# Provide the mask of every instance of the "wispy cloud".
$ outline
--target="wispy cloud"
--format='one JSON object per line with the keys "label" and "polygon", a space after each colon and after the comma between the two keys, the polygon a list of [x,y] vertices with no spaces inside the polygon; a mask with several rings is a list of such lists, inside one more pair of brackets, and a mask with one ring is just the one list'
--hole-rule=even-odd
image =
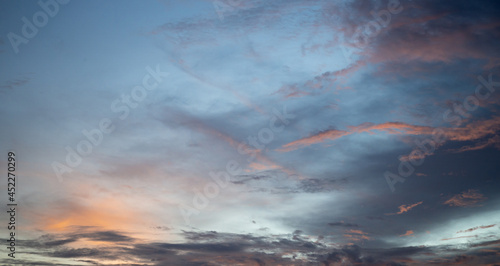
{"label": "wispy cloud", "polygon": [[464,230],[461,230],[457,232],[457,234],[459,233],[463,233],[470,232],[480,229],[485,229],[490,228],[495,226],[497,224],[492,224],[490,225],[482,226],[478,226]]}
{"label": "wispy cloud", "polygon": [[0,88],[6,89],[10,89],[11,90],[18,87],[22,86],[28,83],[31,79],[27,77],[20,77],[22,78],[17,78],[8,80],[4,82],[4,83],[0,85]]}
{"label": "wispy cloud", "polygon": [[356,126],[349,126],[349,131],[339,130],[327,130],[283,145],[278,151],[286,152],[294,150],[299,148],[340,138],[347,135],[366,132],[372,134],[377,131],[393,134],[409,134],[413,135],[428,134],[432,134],[432,127],[412,125],[401,122],[389,122],[380,124],[368,123],[369,122]]}
{"label": "wispy cloud", "polygon": [[391,213],[385,215],[387,215],[402,214],[409,211],[415,207],[423,203],[423,201],[421,201],[414,204],[404,205],[399,206],[399,211],[396,213]]}
{"label": "wispy cloud", "polygon": [[[394,134],[398,135],[402,134],[413,135],[430,135],[435,128],[428,126],[413,125],[402,122],[389,122],[377,124],[367,122],[356,126],[347,126],[348,130],[339,130],[335,129],[323,131],[319,133],[285,144],[277,151],[285,152],[292,151],[304,147],[328,141],[332,141],[351,134],[367,132],[374,135],[377,131],[389,134]],[[464,147],[458,151],[463,151],[479,149],[494,145],[498,146],[498,137],[493,135],[500,130],[500,117],[495,117],[491,119],[476,121],[472,123],[468,124],[464,127],[454,128],[440,128],[444,133],[447,140],[454,141],[466,141],[477,140],[492,134],[492,138],[485,143],[479,144],[473,147]],[[409,161],[409,158],[402,158]]]}
{"label": "wispy cloud", "polygon": [[353,241],[358,241],[369,240],[372,238],[368,236],[368,233],[361,231],[363,230],[353,229],[349,229],[351,230],[346,230],[344,235],[342,235],[348,239],[348,240]]}
{"label": "wispy cloud", "polygon": [[407,230],[405,234],[399,235],[400,237],[409,236],[413,236],[414,234],[413,230]]}
{"label": "wispy cloud", "polygon": [[479,191],[474,189],[470,189],[468,190],[463,192],[459,194],[453,196],[449,199],[444,202],[443,204],[451,206],[466,207],[478,206],[477,205],[477,204],[487,199],[483,194],[479,193]]}
{"label": "wispy cloud", "polygon": [[476,235],[472,235],[474,236],[462,236],[450,238],[441,239],[441,241],[445,241],[458,239],[467,238],[475,238],[479,237]]}
{"label": "wispy cloud", "polygon": [[328,223],[329,226],[335,227],[339,226],[340,227],[359,227],[359,225],[357,224],[350,223],[346,223],[342,221],[338,222]]}

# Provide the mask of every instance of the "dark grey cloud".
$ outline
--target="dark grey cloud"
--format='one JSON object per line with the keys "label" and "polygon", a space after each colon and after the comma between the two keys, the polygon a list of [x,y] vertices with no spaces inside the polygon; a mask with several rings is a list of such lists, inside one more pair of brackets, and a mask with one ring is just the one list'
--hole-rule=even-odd
{"label": "dark grey cloud", "polygon": [[[238,185],[249,183],[250,181],[266,179],[271,178],[273,177],[272,173],[267,172],[263,172],[256,174],[252,175],[246,174],[248,175],[242,175],[236,176],[233,178],[237,180],[231,181],[234,184],[240,184]],[[268,173],[270,174],[265,174]]]}
{"label": "dark grey cloud", "polygon": [[74,242],[78,240],[77,238],[70,238],[66,239],[58,240],[47,242],[45,242],[44,245],[49,246],[59,246]]}
{"label": "dark grey cloud", "polygon": [[62,249],[49,254],[49,256],[63,258],[70,258],[89,257],[97,257],[101,255],[102,255],[102,251],[96,248],[79,248],[75,249]]}
{"label": "dark grey cloud", "polygon": [[85,233],[76,235],[76,237],[81,238],[87,238],[95,241],[116,242],[130,242],[134,240],[134,239],[125,235],[112,231],[101,231],[99,232]]}
{"label": "dark grey cloud", "polygon": [[347,179],[346,178],[342,179],[324,179],[311,178],[303,180],[302,180],[299,186],[298,185],[299,190],[300,190],[307,193],[330,192],[330,191],[339,190],[343,184],[347,183]]}
{"label": "dark grey cloud", "polygon": [[[336,248],[330,247],[321,243],[322,237],[315,241],[306,238],[302,230],[296,230],[289,235],[271,236],[255,236],[251,234],[237,234],[212,231],[185,231],[181,234],[185,237],[187,242],[181,243],[156,242],[152,243],[139,243],[128,246],[104,246],[100,248],[69,248],[50,245],[45,247],[56,250],[43,252],[37,251],[37,255],[60,258],[74,258],[89,265],[107,265],[98,262],[102,259],[126,259],[138,262],[133,265],[143,265],[148,262],[152,262],[156,265],[210,265],[214,264],[222,265],[238,263],[256,263],[260,265],[290,264],[311,265],[335,265],[341,262],[353,264],[372,265],[405,265],[409,261],[417,261],[422,254],[435,254],[426,263],[432,264],[438,261],[443,264],[456,262],[468,261],[479,264],[491,261],[500,251],[496,246],[500,241],[488,241],[473,245],[468,248],[451,250],[448,246],[414,246],[387,248],[368,248],[357,245],[347,245]],[[113,239],[120,238],[115,236],[116,232],[108,233],[108,237]],[[282,254],[296,254],[291,258],[283,258]],[[54,263],[41,263],[37,265],[65,265]],[[339,222],[331,224],[345,226],[345,223]],[[490,247],[488,251],[481,249],[486,246]],[[36,265],[27,261],[26,265]],[[300,260],[299,254],[306,258]]]}
{"label": "dark grey cloud", "polygon": [[18,240],[18,244],[23,247],[47,251],[55,249],[57,250],[61,249],[60,253],[56,252],[54,256],[69,254],[68,256],[72,254],[86,254],[84,253],[94,254],[93,251],[85,250],[69,249],[65,249],[65,245],[73,243],[81,239],[86,239],[94,241],[98,241],[109,242],[114,244],[133,243],[136,239],[115,231],[100,231],[93,227],[78,227],[85,233],[77,232],[70,232],[62,234],[49,234],[43,235],[35,239],[27,240]]}

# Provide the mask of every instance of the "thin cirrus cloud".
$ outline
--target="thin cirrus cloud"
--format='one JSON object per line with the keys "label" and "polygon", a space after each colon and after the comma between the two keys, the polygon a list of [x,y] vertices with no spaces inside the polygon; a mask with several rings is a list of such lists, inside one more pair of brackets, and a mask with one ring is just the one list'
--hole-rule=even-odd
{"label": "thin cirrus cloud", "polygon": [[480,229],[485,229],[490,228],[496,226],[496,224],[490,224],[492,225],[478,226],[464,230],[461,230],[457,232],[457,234],[460,233],[465,233],[474,231]]}
{"label": "thin cirrus cloud", "polygon": [[350,131],[338,130],[327,130],[323,132],[288,143],[282,146],[278,151],[285,152],[292,151],[296,149],[327,141],[334,140],[351,134],[367,132],[373,134],[375,130],[392,134],[413,134],[411,135],[429,134],[432,132],[432,128],[424,126],[417,126],[399,122],[388,122],[383,124],[364,123],[358,126],[349,126]]}
{"label": "thin cirrus cloud", "polygon": [[343,236],[349,240],[350,241],[357,241],[370,240],[371,238],[368,233],[364,232],[361,230],[353,229],[349,229],[351,230],[346,230]]}
{"label": "thin cirrus cloud", "polygon": [[424,202],[422,201],[412,204],[404,205],[402,205],[398,207],[399,211],[395,213],[390,213],[385,215],[390,215],[401,214],[405,213],[409,211],[417,206],[421,205]]}
{"label": "thin cirrus cloud", "polygon": [[486,200],[487,198],[477,190],[473,189],[469,189],[469,190],[463,192],[459,194],[453,196],[449,199],[444,202],[443,204],[450,206],[463,207],[471,207],[476,206],[481,202]]}
{"label": "thin cirrus cloud", "polygon": [[[378,131],[390,134],[425,135],[431,135],[434,128],[427,126],[412,125],[401,122],[388,122],[380,124],[368,123],[369,122],[356,126],[348,126],[348,131],[332,129],[326,131],[285,144],[277,150],[281,152],[287,152],[312,145],[338,139],[351,134],[367,132],[373,135]],[[465,127],[453,128],[440,128],[443,132],[447,140],[456,141],[467,141],[480,139],[488,136],[492,137],[485,142],[472,147],[466,146],[461,148],[459,152],[479,149],[495,145],[498,146],[497,141],[498,137],[494,135],[500,128],[500,117],[495,117],[490,119],[481,121],[476,121],[466,125]]]}
{"label": "thin cirrus cloud", "polygon": [[407,230],[406,233],[405,233],[401,235],[398,236],[402,237],[409,236],[413,236],[414,234],[413,230]]}

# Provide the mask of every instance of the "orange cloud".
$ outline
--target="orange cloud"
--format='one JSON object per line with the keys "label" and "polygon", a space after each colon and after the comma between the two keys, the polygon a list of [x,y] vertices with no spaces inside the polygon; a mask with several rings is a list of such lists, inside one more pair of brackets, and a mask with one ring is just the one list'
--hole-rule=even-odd
{"label": "orange cloud", "polygon": [[483,229],[490,228],[496,225],[497,224],[491,224],[493,225],[482,226],[478,226],[464,230],[459,231],[456,233],[460,233],[471,232],[479,229]]}
{"label": "orange cloud", "polygon": [[367,234],[363,232],[360,230],[356,230],[353,229],[346,231],[350,233],[361,234]]}
{"label": "orange cloud", "polygon": [[300,148],[306,146],[308,146],[326,141],[327,140],[334,140],[340,138],[344,136],[349,135],[356,133],[368,132],[372,134],[374,133],[371,131],[379,131],[386,132],[390,134],[411,134],[415,135],[426,134],[431,134],[433,129],[432,127],[410,125],[405,123],[399,122],[389,122],[380,124],[366,123],[356,126],[349,126],[350,131],[336,130],[330,130],[324,131],[314,135],[291,142],[287,144],[283,145],[283,148],[277,150],[279,151],[286,152]]}
{"label": "orange cloud", "polygon": [[[412,154],[402,156],[398,159],[401,161],[406,161],[406,162],[414,160],[414,161],[418,161],[425,158],[427,154],[423,153],[410,153]],[[418,176],[421,173],[417,173]]]}
{"label": "orange cloud", "polygon": [[136,227],[144,223],[144,218],[147,217],[152,221],[155,219],[142,212],[130,207],[126,202],[121,199],[106,198],[99,202],[94,202],[86,204],[66,203],[59,203],[54,206],[55,210],[49,214],[45,213],[39,213],[35,212],[30,214],[30,218],[38,222],[32,226],[40,227],[47,231],[52,232],[64,231],[69,230],[75,226],[93,226],[98,227],[104,230],[125,230]]}
{"label": "orange cloud", "polygon": [[[332,140],[338,139],[344,136],[359,133],[367,132],[374,135],[376,130],[390,134],[424,135],[428,135],[432,134],[435,128],[426,126],[411,125],[401,122],[388,122],[379,124],[367,123],[356,126],[348,126],[349,131],[339,130],[329,130],[285,144],[276,151],[286,152],[307,146]],[[489,135],[493,135],[500,130],[500,117],[496,117],[488,120],[477,121],[469,124],[464,127],[456,128],[440,128],[443,132],[445,139],[453,141],[471,141],[483,138]],[[484,143],[480,143],[472,147],[466,147],[456,151],[460,152],[479,149],[494,145],[500,149],[500,137],[493,137]],[[406,156],[401,158],[401,160],[408,160],[412,158]],[[413,158],[414,159],[422,159],[420,158]]]}
{"label": "orange cloud", "polygon": [[313,144],[324,142],[326,140],[333,140],[349,134],[351,134],[350,133],[346,131],[336,130],[328,130],[319,133],[315,135],[294,141],[284,145],[282,149],[278,149],[278,151],[282,151],[285,152],[297,149],[304,146],[309,146]]}
{"label": "orange cloud", "polygon": [[469,189],[469,190],[456,195],[455,195],[443,203],[443,204],[451,206],[466,207],[473,206],[480,202],[484,201],[487,198],[476,190]]}
{"label": "orange cloud", "polygon": [[401,214],[407,212],[413,208],[423,203],[423,201],[408,205],[402,205],[398,207],[399,211],[396,213],[388,213],[384,215],[390,215]]}
{"label": "orange cloud", "polygon": [[411,230],[407,230],[408,231],[404,234],[399,236],[401,237],[406,236],[414,236],[414,232]]}
{"label": "orange cloud", "polygon": [[496,135],[484,141],[477,143],[476,144],[462,147],[460,149],[452,150],[452,152],[458,153],[463,152],[477,150],[483,149],[487,147],[494,146],[498,149],[500,149],[500,136]]}
{"label": "orange cloud", "polygon": [[469,124],[464,127],[456,128],[445,128],[445,135],[449,140],[458,141],[469,141],[479,139],[485,137],[489,135],[493,135],[500,130],[500,117],[495,117],[488,120],[477,121]]}
{"label": "orange cloud", "polygon": [[430,134],[432,133],[433,129],[432,127],[412,125],[401,122],[385,122],[387,123],[378,124],[368,123],[364,123],[358,126],[350,126],[351,131],[356,133],[367,132],[374,133],[370,131],[376,130],[386,132],[392,134],[409,134],[413,135]]}
{"label": "orange cloud", "polygon": [[344,234],[344,238],[345,237],[352,241],[370,240],[371,239],[368,235],[368,233],[358,230],[351,229],[346,231],[346,234]]}
{"label": "orange cloud", "polygon": [[399,212],[397,212],[397,214],[401,214],[405,212],[407,212],[413,208],[423,203],[423,201],[421,201],[419,202],[414,204],[408,205],[402,205],[397,208],[399,208]]}

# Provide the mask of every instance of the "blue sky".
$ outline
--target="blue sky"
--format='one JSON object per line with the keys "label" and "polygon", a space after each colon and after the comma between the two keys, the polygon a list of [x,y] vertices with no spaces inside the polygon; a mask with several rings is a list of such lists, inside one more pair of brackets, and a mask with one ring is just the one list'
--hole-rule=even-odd
{"label": "blue sky", "polygon": [[[174,1],[2,1],[0,32],[0,94],[2,121],[0,149],[6,154],[14,150],[18,164],[16,189],[17,223],[16,259],[3,255],[1,264],[48,265],[448,265],[493,265],[499,258],[498,160],[500,145],[499,4],[487,1],[262,1],[258,0]],[[7,203],[7,182],[2,182],[2,202]],[[6,240],[10,231],[2,226],[0,239]],[[7,157],[3,156],[1,170],[7,173]],[[8,221],[9,213],[1,212],[0,221]]]}

